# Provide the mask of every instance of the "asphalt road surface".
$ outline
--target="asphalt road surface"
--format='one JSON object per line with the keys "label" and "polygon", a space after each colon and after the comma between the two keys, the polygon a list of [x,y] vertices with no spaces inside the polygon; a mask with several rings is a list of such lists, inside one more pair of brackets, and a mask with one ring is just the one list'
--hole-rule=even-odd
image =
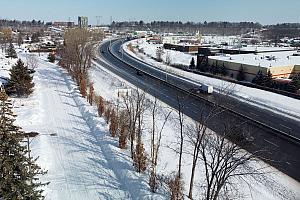
{"label": "asphalt road surface", "polygon": [[[200,94],[198,96],[185,91],[195,87],[193,83],[174,76],[167,75],[162,71],[148,64],[139,61],[124,53],[120,48],[122,44],[122,39],[110,42],[105,42],[99,48],[99,54],[102,58],[97,60],[100,64],[122,78],[128,81],[164,102],[173,108],[178,109],[178,101],[182,106],[183,113],[195,120],[201,120],[201,115],[205,117],[215,109],[213,102],[226,108],[223,112],[209,121],[208,127],[218,133],[222,131],[225,124],[242,124],[241,129],[247,141],[251,141],[252,144],[244,148],[252,152],[259,150],[265,150],[262,156],[272,160],[270,164],[297,180],[300,181],[300,158],[299,154],[300,146],[299,141],[292,139],[295,138],[299,140],[300,136],[300,123],[297,121],[248,104],[215,92],[212,95]],[[141,69],[142,73],[137,73],[137,69]],[[179,87],[185,90],[178,89]]]}

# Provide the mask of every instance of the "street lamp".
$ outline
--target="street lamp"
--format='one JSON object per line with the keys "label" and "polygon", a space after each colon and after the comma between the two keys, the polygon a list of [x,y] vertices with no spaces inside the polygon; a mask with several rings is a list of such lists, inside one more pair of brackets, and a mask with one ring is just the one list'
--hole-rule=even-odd
{"label": "street lamp", "polygon": [[122,59],[123,61],[124,53],[124,47],[123,49],[124,40],[122,38],[122,43],[121,47],[122,51]]}
{"label": "street lamp", "polygon": [[[33,132],[26,132],[23,134],[27,139],[26,143],[27,142],[28,158],[30,158],[30,144],[33,140],[35,138],[38,136],[45,135],[51,136],[52,137],[57,136],[57,133],[43,134],[37,133],[39,132],[35,132],[31,131]],[[30,138],[34,138],[31,140],[30,142]]]}
{"label": "street lamp", "polygon": [[[165,77],[166,83],[167,81],[168,74],[167,71],[168,67],[168,63],[166,63]],[[167,51],[166,59],[168,59],[169,55]]]}

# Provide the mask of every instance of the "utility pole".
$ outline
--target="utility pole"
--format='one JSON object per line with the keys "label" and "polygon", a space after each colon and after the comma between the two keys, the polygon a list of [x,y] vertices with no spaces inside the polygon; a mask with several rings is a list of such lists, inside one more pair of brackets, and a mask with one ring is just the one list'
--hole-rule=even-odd
{"label": "utility pole", "polygon": [[121,48],[122,52],[122,61],[124,57],[124,50],[123,46],[124,42],[124,39],[122,39],[122,44],[120,48]]}
{"label": "utility pole", "polygon": [[101,20],[102,16],[96,16],[97,24],[97,26],[100,26],[101,24]]}

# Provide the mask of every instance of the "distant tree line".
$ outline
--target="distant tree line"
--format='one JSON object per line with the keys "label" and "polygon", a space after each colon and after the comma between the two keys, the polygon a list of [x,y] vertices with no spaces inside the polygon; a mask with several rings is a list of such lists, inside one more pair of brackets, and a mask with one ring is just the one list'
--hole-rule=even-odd
{"label": "distant tree line", "polygon": [[273,40],[275,42],[279,42],[279,38],[280,39],[285,37],[294,38],[300,37],[300,23],[285,23],[281,24],[271,25],[264,26],[265,30],[263,31],[263,35],[265,39]]}
{"label": "distant tree line", "polygon": [[264,38],[270,40],[281,39],[279,38],[288,37],[292,38],[296,37],[300,37],[300,23],[287,23],[272,25],[266,25],[264,26],[257,22],[206,22],[208,21],[200,22],[192,22],[170,21],[154,21],[147,23],[143,21],[127,21],[117,22],[113,21],[111,25],[112,30],[119,31],[135,31],[137,30],[142,31],[146,31],[150,30],[156,32],[188,33],[193,34],[199,31],[203,34],[233,35],[244,34],[256,30],[264,29],[263,34]]}
{"label": "distant tree line", "polygon": [[205,22],[207,21],[201,22],[192,22],[170,21],[153,21],[149,23],[145,23],[144,21],[134,21],[130,22],[126,21],[122,22],[117,22],[113,21],[110,27],[114,30],[136,30],[145,31],[149,30],[157,32],[169,32],[176,33],[180,32],[185,33],[190,33],[192,34],[198,32],[196,31],[201,31],[202,34],[215,34],[230,35],[234,34],[234,35],[248,32],[254,29],[258,29],[262,28],[262,24],[251,22]]}
{"label": "distant tree line", "polygon": [[10,27],[14,28],[25,27],[44,27],[45,24],[44,21],[39,20],[25,21],[14,20],[0,19],[0,27]]}

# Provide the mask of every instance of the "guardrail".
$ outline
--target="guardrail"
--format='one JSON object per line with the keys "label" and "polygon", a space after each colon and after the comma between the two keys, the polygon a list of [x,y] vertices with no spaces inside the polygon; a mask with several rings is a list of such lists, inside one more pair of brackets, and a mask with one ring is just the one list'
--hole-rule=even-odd
{"label": "guardrail", "polygon": [[[294,136],[275,128],[271,126],[256,120],[250,117],[237,112],[225,106],[221,105],[219,107],[235,115],[246,119],[254,123],[263,127],[271,130],[277,134],[280,137],[287,139],[291,142],[295,143],[296,145],[300,145],[300,139]],[[195,98],[200,99],[211,105],[214,105],[215,103],[203,97],[194,94],[187,90],[182,88],[156,76],[136,67],[131,64],[120,58],[112,52],[111,47],[112,46],[108,46],[108,51],[112,56],[116,58],[123,63],[132,68],[136,70],[142,71],[144,74],[148,76],[158,80],[180,91],[193,96]],[[115,40],[111,42],[113,43],[118,40]],[[126,55],[130,55],[126,53],[125,51]]]}

